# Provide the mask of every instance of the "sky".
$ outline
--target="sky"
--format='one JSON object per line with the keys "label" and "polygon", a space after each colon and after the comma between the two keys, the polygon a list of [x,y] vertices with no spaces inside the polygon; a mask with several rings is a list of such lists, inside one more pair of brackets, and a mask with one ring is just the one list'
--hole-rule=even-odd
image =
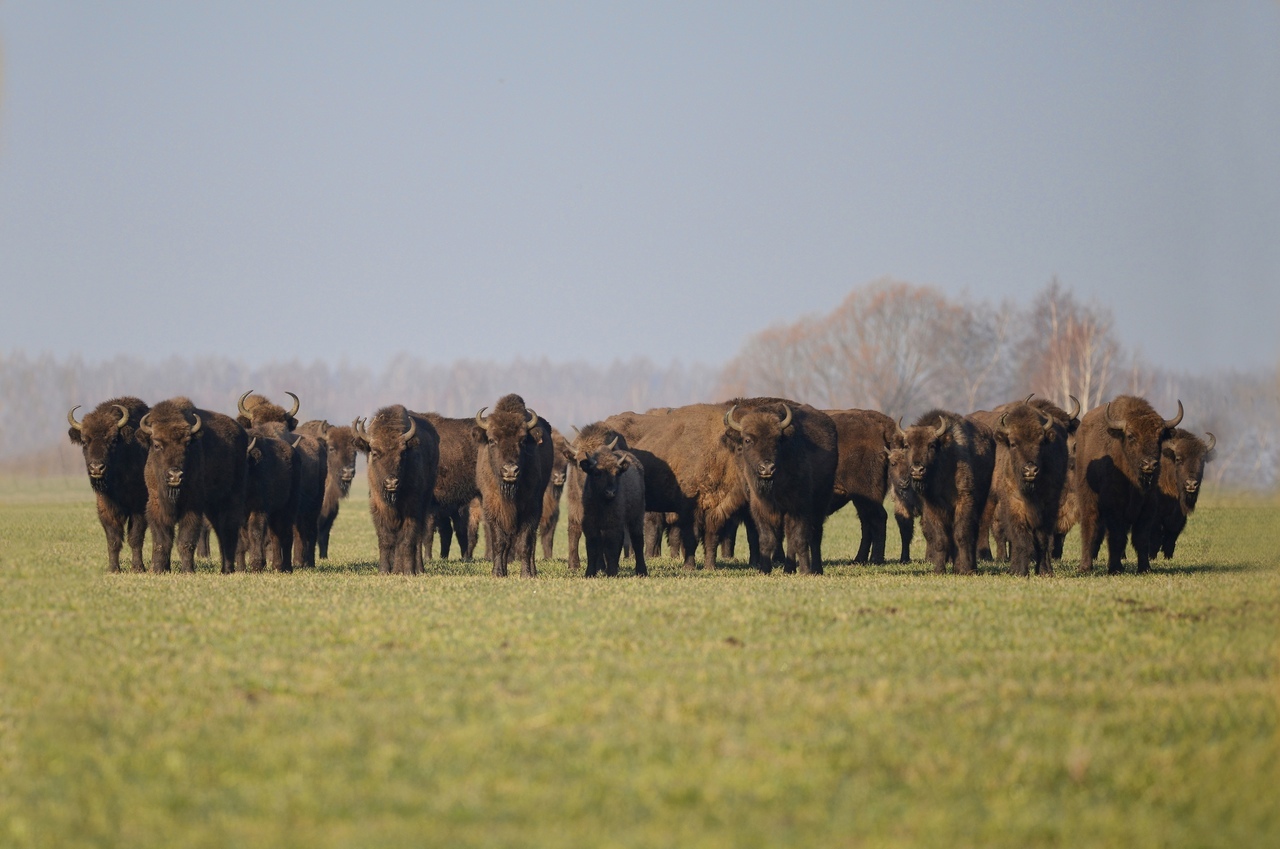
{"label": "sky", "polygon": [[382,366],[402,351],[431,361],[532,359],[724,364],[763,328],[831,310],[854,288],[885,277],[933,287],[953,298],[1027,303],[1055,277],[1079,298],[1111,309],[1123,344],[1154,364],[1191,372],[1280,366],[1280,1],[1244,2],[655,2],[76,2],[0,2],[0,351],[106,358],[222,354],[251,364],[295,360]]}

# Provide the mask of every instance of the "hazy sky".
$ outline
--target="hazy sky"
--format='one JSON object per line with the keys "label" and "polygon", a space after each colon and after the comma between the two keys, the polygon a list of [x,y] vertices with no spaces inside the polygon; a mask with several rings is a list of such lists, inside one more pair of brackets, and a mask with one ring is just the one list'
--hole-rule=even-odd
{"label": "hazy sky", "polygon": [[978,299],[1027,301],[1055,275],[1080,297],[1110,306],[1127,346],[1174,368],[1276,366],[1280,357],[1280,2],[915,3],[621,3],[5,2],[0,3],[3,91],[0,106],[0,350],[105,356],[225,353],[253,363],[294,358],[381,365],[401,350],[436,361],[527,356],[607,362],[617,357],[721,364],[765,326],[833,308],[853,287],[887,276]]}

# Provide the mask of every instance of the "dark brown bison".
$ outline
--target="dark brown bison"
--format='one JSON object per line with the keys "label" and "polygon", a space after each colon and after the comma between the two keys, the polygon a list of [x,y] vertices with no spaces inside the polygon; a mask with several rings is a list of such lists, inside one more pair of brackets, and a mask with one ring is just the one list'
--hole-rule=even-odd
{"label": "dark brown bison", "polygon": [[475,416],[473,438],[477,442],[476,482],[481,495],[487,539],[495,577],[507,576],[509,562],[515,559],[521,563],[523,577],[536,577],[535,542],[546,490],[553,468],[551,425],[526,406],[520,395],[508,394],[498,401],[492,413],[486,418],[483,407]]}
{"label": "dark brown bison", "polygon": [[136,397],[125,396],[101,403],[80,422],[75,419],[76,406],[68,412],[68,435],[72,443],[81,446],[89,481],[95,496],[98,516],[106,537],[108,550],[108,571],[120,572],[120,554],[126,535],[131,550],[132,571],[145,571],[142,549],[146,527],[147,488],[144,473],[147,456],[147,448],[135,438],[139,423],[150,407]]}
{"label": "dark brown bison", "polygon": [[324,440],[327,447],[326,477],[321,508],[318,516],[317,541],[319,559],[327,559],[332,528],[339,513],[341,500],[349,496],[350,486],[356,475],[356,460],[358,452],[355,446],[355,435],[351,426],[334,426],[323,420],[311,420],[298,426],[296,433]]}
{"label": "dark brown bison", "polygon": [[[733,400],[723,417],[722,444],[732,451],[748,491],[750,521],[745,525],[753,564],[763,572],[771,571],[775,563],[792,572],[821,574],[823,570],[821,548],[823,529],[833,491],[838,459],[837,428],[829,416],[809,406],[773,397]],[[787,558],[781,553],[784,534],[788,545]]]}
{"label": "dark brown bison", "polygon": [[250,440],[247,453],[246,504],[246,522],[241,532],[236,561],[242,570],[260,572],[265,569],[268,547],[271,553],[272,567],[277,572],[292,572],[294,524],[296,519],[302,472],[302,457],[287,441],[253,429],[248,432]]}
{"label": "dark brown bison", "polygon": [[1155,558],[1158,551],[1162,551],[1166,559],[1172,558],[1179,536],[1185,528],[1189,515],[1195,510],[1206,464],[1212,460],[1217,438],[1211,433],[1206,433],[1207,442],[1187,430],[1176,428],[1164,444],[1158,490],[1156,497],[1156,526],[1151,539],[1150,557]]}
{"label": "dark brown bison", "polygon": [[439,469],[439,437],[433,424],[424,416],[410,412],[399,404],[377,410],[366,426],[358,418],[353,426],[356,448],[367,456],[370,510],[379,545],[379,569],[381,573],[419,574],[423,571],[422,541]]}
{"label": "dark brown bison", "polygon": [[1183,407],[1179,400],[1176,418],[1164,420],[1145,399],[1125,395],[1085,413],[1077,433],[1075,481],[1081,533],[1081,571],[1090,572],[1105,536],[1108,543],[1108,572],[1121,572],[1128,539],[1132,533],[1138,572],[1149,571],[1152,541],[1157,519],[1156,502],[1162,450],[1183,417]]}
{"label": "dark brown bison", "polygon": [[144,472],[148,490],[147,515],[153,543],[151,571],[169,572],[176,525],[180,567],[183,572],[194,572],[194,555],[204,520],[207,516],[219,544],[222,573],[233,573],[240,532],[245,520],[245,510],[248,438],[243,428],[232,418],[219,413],[196,408],[188,398],[179,397],[157,403],[139,422],[138,438],[149,448]]}
{"label": "dark brown bison", "polygon": [[904,447],[893,447],[888,454],[888,484],[893,498],[895,519],[898,525],[901,539],[901,549],[899,562],[904,564],[910,562],[910,549],[914,534],[914,521],[922,515],[921,501],[913,485],[908,454]]}
{"label": "dark brown bison", "polygon": [[[593,577],[602,570],[609,576],[617,576],[625,539],[631,539],[637,575],[647,575],[643,542],[645,514],[643,469],[633,454],[618,447],[623,438],[613,433],[610,443],[599,444],[595,436],[607,435],[607,429],[597,423],[583,429],[573,444],[566,444],[561,450],[571,471],[571,479],[567,486],[573,494],[581,514],[570,519],[571,524],[578,524],[586,541],[587,556],[586,577]],[[571,546],[571,560],[577,561],[577,538]]]}
{"label": "dark brown bison", "polygon": [[561,498],[566,485],[568,464],[565,453],[568,443],[564,436],[553,428],[552,434],[553,448],[553,467],[551,477],[545,494],[542,517],[539,527],[538,534],[541,544],[543,559],[552,559],[554,538],[561,512]]}
{"label": "dark brown bison", "polygon": [[324,506],[328,469],[328,446],[324,438],[295,432],[298,423],[295,417],[299,404],[297,396],[286,392],[293,400],[292,409],[287,411],[260,395],[245,392],[239,399],[237,420],[242,426],[289,442],[300,456],[301,468],[298,503],[294,526],[293,563],[300,568],[314,568],[319,532],[320,517]]}
{"label": "dark brown bison", "polygon": [[989,428],[978,422],[951,412],[932,410],[919,418],[914,425],[897,434],[896,445],[905,449],[912,490],[920,502],[927,558],[938,573],[945,572],[947,563],[953,563],[956,574],[972,574],[976,569],[979,522],[991,487],[995,456],[995,440]]}
{"label": "dark brown bison", "polygon": [[440,557],[445,560],[449,556],[452,540],[456,536],[461,560],[468,561],[472,560],[477,539],[469,520],[471,502],[480,495],[475,481],[478,447],[472,435],[475,422],[468,418],[446,418],[433,413],[422,413],[434,426],[439,436],[440,444],[439,472],[436,479],[433,501],[424,538],[424,557],[431,558],[433,538],[438,530],[441,542]]}
{"label": "dark brown bison", "polygon": [[[839,458],[833,493],[827,512],[832,515],[851,501],[857,513],[861,529],[861,540],[853,562],[885,563],[888,514],[883,503],[889,490],[889,456],[897,431],[897,424],[888,416],[875,410],[824,410],[837,425]],[[905,529],[899,524],[903,552],[907,551],[912,530],[909,522]]]}
{"label": "dark brown bison", "polygon": [[627,450],[627,443],[624,437],[602,423],[596,422],[579,429],[575,428],[575,438],[561,449],[566,463],[566,482],[565,486],[567,545],[567,566],[570,571],[581,570],[580,543],[583,532],[583,494],[586,476],[582,465],[596,462],[595,456],[615,450]]}

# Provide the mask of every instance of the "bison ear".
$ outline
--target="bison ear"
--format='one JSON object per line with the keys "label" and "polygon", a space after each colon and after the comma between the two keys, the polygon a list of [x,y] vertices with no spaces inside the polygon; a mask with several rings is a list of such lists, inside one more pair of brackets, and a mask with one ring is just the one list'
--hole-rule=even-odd
{"label": "bison ear", "polygon": [[486,429],[477,426],[472,427],[472,437],[475,442],[480,445],[484,445],[488,442]]}
{"label": "bison ear", "polygon": [[356,450],[367,455],[370,449],[369,442],[364,438],[355,433],[352,438],[352,443]]}
{"label": "bison ear", "polygon": [[994,431],[994,436],[997,441],[1007,446],[1008,444],[1008,434],[1007,430],[1001,427],[997,427]]}
{"label": "bison ear", "polygon": [[541,445],[544,441],[544,436],[541,427],[537,427],[530,431],[530,433],[534,439],[536,444]]}
{"label": "bison ear", "polygon": [[405,443],[406,447],[411,448],[416,448],[421,444],[420,439],[416,436],[414,436]]}
{"label": "bison ear", "polygon": [[1057,433],[1056,428],[1051,428],[1045,432],[1045,437],[1046,441],[1050,442],[1054,442],[1058,437]]}
{"label": "bison ear", "polygon": [[620,471],[625,470],[630,466],[630,457],[627,455],[615,452],[614,455],[618,462],[618,467]]}
{"label": "bison ear", "polygon": [[247,456],[250,463],[255,464],[261,461],[262,455],[262,450],[256,446],[249,451]]}
{"label": "bison ear", "polygon": [[1166,444],[1162,448],[1161,453],[1163,457],[1176,462],[1176,455],[1172,447]]}
{"label": "bison ear", "polygon": [[79,429],[75,427],[68,428],[68,434],[70,441],[74,444],[79,445],[83,445],[83,438]]}
{"label": "bison ear", "polygon": [[722,444],[728,449],[740,452],[742,444],[742,436],[740,432],[731,428],[726,428],[721,437]]}
{"label": "bison ear", "polygon": [[286,416],[286,421],[287,429],[291,432],[296,430],[298,423],[297,419],[293,416]]}

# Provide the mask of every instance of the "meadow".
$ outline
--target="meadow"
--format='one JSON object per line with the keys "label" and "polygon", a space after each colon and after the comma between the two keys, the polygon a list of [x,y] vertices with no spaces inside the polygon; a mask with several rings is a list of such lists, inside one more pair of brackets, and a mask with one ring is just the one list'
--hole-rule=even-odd
{"label": "meadow", "polygon": [[85,482],[0,480],[0,845],[18,847],[447,847],[1112,846],[1280,846],[1277,624],[1280,614],[1280,504],[1275,497],[1206,493],[1172,561],[1158,560],[1151,575],[1079,575],[1076,534],[1054,578],[1018,579],[987,563],[977,577],[934,576],[923,562],[872,567],[850,564],[859,534],[849,508],[828,522],[826,576],[759,575],[738,561],[712,572],[685,572],[669,558],[650,563],[651,578],[584,579],[566,572],[562,522],[555,559],[539,563],[538,580],[492,579],[485,562],[430,561],[425,577],[380,576],[363,490],[344,503],[328,560],[311,573],[222,576],[205,560],[196,575],[105,575],[105,547]]}

